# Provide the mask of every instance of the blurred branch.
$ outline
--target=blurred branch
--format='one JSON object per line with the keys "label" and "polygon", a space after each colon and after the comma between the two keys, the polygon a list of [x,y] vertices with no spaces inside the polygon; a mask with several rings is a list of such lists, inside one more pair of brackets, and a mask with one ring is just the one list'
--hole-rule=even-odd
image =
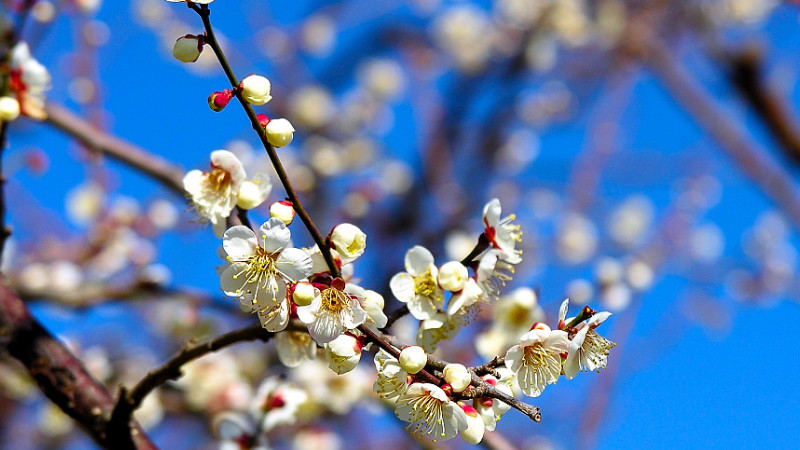
{"label": "blurred branch", "polygon": [[800,126],[783,96],[768,86],[762,72],[763,64],[763,56],[757,48],[751,48],[731,56],[728,61],[730,69],[728,74],[732,82],[767,126],[769,130],[780,145],[780,147],[795,164],[800,165]]}
{"label": "blurred branch", "polygon": [[643,46],[637,49],[656,75],[674,97],[711,136],[717,140],[732,159],[739,167],[771,200],[777,204],[794,224],[795,228],[800,229],[800,193],[792,181],[790,175],[778,164],[769,158],[767,151],[759,146],[742,131],[742,127],[729,118],[713,99],[672,56],[669,50],[653,36],[646,41],[637,42]]}
{"label": "blurred branch", "polygon": [[163,365],[150,371],[129,392],[121,386],[119,399],[113,410],[109,423],[109,429],[120,429],[126,427],[134,410],[139,407],[144,398],[153,390],[170,380],[179,378],[182,374],[181,367],[191,361],[239,342],[259,340],[265,342],[271,339],[275,334],[267,331],[259,324],[232,331],[217,337],[198,344],[189,344]]}
{"label": "blurred branch", "polygon": [[148,151],[98,129],[94,125],[63,107],[52,103],[48,103],[46,109],[48,115],[46,122],[70,136],[76,139],[88,147],[149,175],[180,196],[184,196],[183,182],[182,181],[185,171],[163,158]]}
{"label": "blurred branch", "polygon": [[31,314],[24,302],[7,286],[0,284],[0,347],[22,363],[45,395],[82,426],[99,445],[108,448],[120,448],[151,449],[155,447],[136,423],[125,434],[111,433],[107,427],[114,401],[107,389],[90,375],[79,360],[58,340],[49,333]]}

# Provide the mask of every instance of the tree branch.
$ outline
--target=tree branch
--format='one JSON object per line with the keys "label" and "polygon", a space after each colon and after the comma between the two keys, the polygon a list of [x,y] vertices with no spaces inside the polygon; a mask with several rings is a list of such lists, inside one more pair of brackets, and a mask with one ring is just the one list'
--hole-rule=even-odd
{"label": "tree branch", "polygon": [[114,401],[106,388],[89,374],[78,359],[58,340],[39,324],[22,300],[7,286],[0,284],[0,347],[22,363],[46,396],[83,427],[98,444],[107,448],[118,448],[153,449],[156,448],[136,423],[123,434],[111,433],[107,427]]}
{"label": "tree branch", "polygon": [[63,107],[49,102],[46,107],[47,117],[46,122],[68,135],[76,139],[88,147],[138,170],[152,177],[177,194],[183,197],[185,195],[182,181],[185,171],[163,158],[148,151],[98,129],[94,125]]}

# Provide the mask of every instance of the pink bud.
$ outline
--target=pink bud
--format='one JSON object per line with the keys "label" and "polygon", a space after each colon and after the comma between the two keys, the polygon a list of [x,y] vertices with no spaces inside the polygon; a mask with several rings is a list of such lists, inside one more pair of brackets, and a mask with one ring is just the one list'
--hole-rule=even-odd
{"label": "pink bud", "polygon": [[264,129],[270,121],[270,119],[267,115],[263,114],[257,114],[257,116],[260,126]]}
{"label": "pink bud", "polygon": [[208,97],[208,102],[209,106],[213,111],[218,112],[222,111],[226,107],[233,95],[230,89],[226,89],[226,90],[214,92]]}

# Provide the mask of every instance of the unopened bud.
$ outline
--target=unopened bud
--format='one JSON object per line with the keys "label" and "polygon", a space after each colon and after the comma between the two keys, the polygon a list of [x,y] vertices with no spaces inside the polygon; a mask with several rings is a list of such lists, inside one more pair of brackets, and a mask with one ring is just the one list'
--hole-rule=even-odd
{"label": "unopened bud", "polygon": [[198,36],[188,34],[177,39],[173,48],[173,56],[177,59],[183,62],[188,63],[197,61],[202,51],[204,41]]}
{"label": "unopened bud", "polygon": [[471,380],[471,376],[466,367],[461,364],[449,364],[444,367],[443,372],[446,382],[452,386],[454,392],[461,393],[470,385]]}
{"label": "unopened bud", "polygon": [[325,345],[326,358],[329,366],[333,371],[340,375],[351,371],[357,366],[361,356],[361,346],[356,338],[349,334],[343,334]]}
{"label": "unopened bud", "polygon": [[7,122],[12,121],[19,117],[20,113],[20,104],[14,97],[4,96],[0,98],[0,121]]}
{"label": "unopened bud", "polygon": [[213,111],[218,112],[222,111],[226,107],[233,95],[231,90],[226,89],[226,90],[214,92],[208,97],[208,102],[209,106]]}
{"label": "unopened bud", "polygon": [[277,119],[271,120],[266,124],[265,129],[266,137],[269,143],[275,147],[284,147],[290,144],[293,139],[293,134],[295,130],[291,123],[286,119],[280,118],[282,119]]}
{"label": "unopened bud", "polygon": [[257,114],[257,118],[262,129],[265,129],[267,125],[270,121],[270,118],[265,114]]}
{"label": "unopened bud", "polygon": [[402,350],[399,356],[399,363],[402,369],[411,374],[415,374],[421,371],[427,363],[427,356],[424,349],[419,346],[408,346]]}
{"label": "unopened bud", "polygon": [[242,80],[240,84],[242,95],[247,102],[254,105],[263,105],[270,101],[272,97],[270,94],[271,90],[271,82],[266,78],[259,75],[250,75]]}
{"label": "unopened bud", "polygon": [[292,296],[294,303],[298,306],[307,306],[312,302],[316,295],[316,290],[312,284],[307,282],[299,282],[294,286],[294,290]]}
{"label": "unopened bud", "polygon": [[283,200],[282,201],[274,202],[270,207],[269,212],[271,217],[280,219],[287,226],[291,224],[294,218],[296,213],[293,207],[292,202]]}
{"label": "unopened bud", "polygon": [[453,292],[458,292],[464,288],[469,277],[467,268],[464,265],[457,261],[450,261],[439,268],[438,280],[439,284],[443,289]]}

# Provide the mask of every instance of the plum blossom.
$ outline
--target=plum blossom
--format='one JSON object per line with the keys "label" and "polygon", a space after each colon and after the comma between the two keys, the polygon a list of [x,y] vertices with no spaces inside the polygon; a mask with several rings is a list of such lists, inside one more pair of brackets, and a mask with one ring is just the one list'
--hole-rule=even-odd
{"label": "plum blossom", "polygon": [[15,92],[23,114],[38,120],[44,120],[47,116],[44,108],[45,104],[44,93],[50,89],[51,77],[47,69],[33,57],[27,42],[19,42],[11,49],[9,62],[11,79],[9,85],[10,89]]}
{"label": "plum blossom", "polygon": [[434,264],[434,257],[428,250],[421,246],[415,246],[408,250],[405,256],[405,264],[406,272],[397,273],[390,281],[390,287],[392,292],[399,301],[407,304],[410,312],[416,319],[423,320],[431,318],[438,308],[443,307],[444,297],[444,292],[437,282],[438,269]]}
{"label": "plum blossom", "polygon": [[367,320],[367,314],[361,306],[365,293],[364,289],[352,283],[345,283],[341,278],[337,278],[332,281],[330,286],[321,287],[318,293],[310,305],[297,308],[298,318],[309,327],[309,332],[316,342],[323,344],[332,341],[347,330],[355,329]]}
{"label": "plum blossom", "polygon": [[193,204],[199,215],[204,219],[210,221],[217,236],[221,235],[225,227],[225,220],[230,214],[234,207],[242,201],[241,207],[254,207],[266,200],[271,188],[271,184],[268,179],[258,176],[251,181],[246,180],[246,175],[243,165],[234,154],[226,150],[217,150],[211,153],[211,170],[206,172],[198,170],[189,171],[183,179],[184,188],[191,198]]}
{"label": "plum blossom", "polygon": [[567,351],[570,345],[567,333],[560,330],[553,331],[546,324],[538,323],[531,331],[522,336],[519,343],[508,350],[505,356],[505,365],[516,374],[520,388],[525,395],[537,398],[543,391],[547,384],[555,384],[561,373],[561,354]]}
{"label": "plum blossom", "polygon": [[275,338],[275,344],[278,357],[282,364],[288,367],[298,367],[302,362],[315,359],[317,348],[315,343],[307,332],[303,331],[293,331],[287,330],[277,334]]}
{"label": "plum blossom", "polygon": [[501,219],[501,205],[499,200],[495,198],[486,204],[483,211],[483,222],[485,226],[485,235],[489,240],[493,248],[500,250],[501,254],[501,259],[510,264],[518,264],[521,260],[521,255],[522,251],[516,249],[516,244],[521,241],[522,233],[519,226],[511,223],[516,218],[513,214]]}
{"label": "plum blossom", "polygon": [[398,418],[412,424],[407,429],[417,437],[430,436],[434,442],[438,440],[449,440],[468,427],[466,415],[460,406],[451,400],[443,390],[435,385],[427,383],[414,383],[409,386],[405,393],[399,397],[396,404],[395,413]]}
{"label": "plum blossom", "polygon": [[[616,344],[599,335],[595,330],[604,321],[611,316],[611,312],[600,312],[595,314],[588,320],[582,322],[575,327],[578,331],[570,342],[569,353],[564,363],[564,373],[567,379],[571,379],[575,377],[578,371],[593,371],[606,368],[607,360],[610,350]],[[566,315],[569,299],[562,303],[559,314],[559,325],[567,323]]]}
{"label": "plum blossom", "polygon": [[308,401],[309,396],[304,390],[294,387],[286,383],[278,377],[273,376],[264,380],[258,390],[250,405],[250,412],[253,417],[263,417],[260,427],[263,431],[268,431],[282,425],[291,425],[296,422],[299,408]]}
{"label": "plum blossom", "polygon": [[[285,317],[288,321],[287,283],[293,283],[307,278],[311,273],[312,261],[304,251],[290,247],[290,232],[281,220],[272,218],[259,228],[259,237],[247,226],[234,226],[226,231],[223,238],[223,247],[230,265],[220,274],[222,290],[229,296],[238,297],[250,305],[250,310],[258,312],[261,316],[263,311],[273,311],[275,307],[281,308],[276,315]],[[275,316],[262,318],[262,322],[271,320]]]}
{"label": "plum blossom", "polygon": [[377,372],[377,378],[373,385],[373,390],[382,398],[390,402],[393,402],[408,389],[409,374],[400,366],[398,360],[382,349],[375,354],[374,361]]}

